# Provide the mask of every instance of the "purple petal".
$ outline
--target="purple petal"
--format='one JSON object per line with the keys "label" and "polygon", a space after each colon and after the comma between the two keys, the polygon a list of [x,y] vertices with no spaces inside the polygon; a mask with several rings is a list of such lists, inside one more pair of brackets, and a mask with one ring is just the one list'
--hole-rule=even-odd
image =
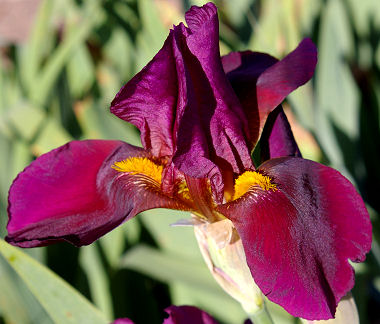
{"label": "purple petal", "polygon": [[9,194],[9,217],[7,241],[15,245],[27,247],[48,245],[57,241],[68,241],[78,246],[89,244],[131,217],[144,210],[157,207],[188,209],[185,205],[160,193],[158,188],[152,187],[144,177],[117,172],[111,167],[114,162],[122,160],[132,156],[150,156],[144,150],[119,141],[86,140],[88,141],[74,141],[39,157],[17,177],[11,187]]}
{"label": "purple petal", "polygon": [[312,78],[317,61],[317,49],[310,39],[306,38],[299,44],[297,48],[283,59],[267,69],[257,78],[257,99],[259,111],[265,111],[270,112],[282,102],[288,94],[311,79]]}
{"label": "purple petal", "polygon": [[258,77],[268,68],[278,62],[277,59],[267,54],[257,52],[246,51],[242,52],[234,52],[222,57],[223,68],[234,90],[240,101],[249,124],[249,139],[250,149],[253,149],[259,139],[261,130],[265,122],[258,109],[256,93],[256,85]]}
{"label": "purple petal", "polygon": [[262,162],[268,160],[272,158],[290,156],[302,157],[297,144],[294,138],[290,125],[281,105],[274,110],[269,114],[262,133],[260,140],[260,149]]}
{"label": "purple petal", "polygon": [[194,178],[209,178],[217,200],[221,201],[223,194],[223,186],[222,175],[223,169],[232,170],[237,173],[253,167],[247,144],[249,135],[247,122],[241,106],[223,70],[219,53],[218,28],[218,20],[216,6],[210,3],[202,7],[192,7],[186,15],[189,28],[181,24],[174,27],[160,52],[155,57],[138,75],[122,88],[112,104],[111,111],[120,117],[137,125],[141,129],[144,147],[152,151],[155,156],[167,155],[172,156],[175,167],[184,173]]}
{"label": "purple petal", "polygon": [[277,190],[264,190],[259,187],[252,187],[251,191],[240,198],[223,206],[218,210],[232,220],[242,240],[249,268],[256,283],[268,298],[284,307],[292,315],[312,320],[333,318],[339,300],[354,286],[354,272],[347,259],[358,262],[363,261],[371,246],[371,226],[368,213],[362,200],[351,183],[335,170],[317,163],[299,158],[290,157],[269,160],[260,167],[259,171],[272,178],[272,183],[276,184]]}
{"label": "purple petal", "polygon": [[306,82],[312,77],[317,60],[317,51],[310,39],[304,39],[295,50],[280,61],[267,54],[247,51],[232,53],[222,58],[223,66],[229,80],[242,105],[249,124],[251,148],[255,146],[259,138],[267,117],[269,113],[281,103],[287,95]]}
{"label": "purple petal", "polygon": [[119,92],[111,103],[111,112],[120,118],[133,124],[138,127],[141,133],[141,140],[143,145],[146,150],[150,150],[153,155],[158,157],[173,154],[173,144],[172,131],[177,101],[177,74],[172,49],[173,35],[172,31],[164,44],[162,48],[147,66],[127,83]]}
{"label": "purple petal", "polygon": [[110,324],[133,324],[135,323],[131,320],[127,318],[118,318],[120,319],[116,319]]}
{"label": "purple petal", "polygon": [[208,313],[197,308],[193,306],[176,306],[172,305],[164,310],[169,314],[169,317],[164,320],[163,324],[218,324]]}
{"label": "purple petal", "polygon": [[178,110],[177,150],[173,158],[174,164],[182,171],[192,177],[197,178],[208,177],[219,194],[218,200],[222,200],[222,179],[216,165],[221,169],[232,169],[235,173],[252,167],[252,163],[247,145],[248,128],[242,109],[224,73],[219,54],[218,29],[218,24],[216,7],[211,3],[201,8],[193,7],[186,15],[186,19],[189,25],[189,30],[176,29],[176,39],[178,46],[177,63],[181,71],[185,71],[185,77],[180,80],[180,97],[185,98]]}

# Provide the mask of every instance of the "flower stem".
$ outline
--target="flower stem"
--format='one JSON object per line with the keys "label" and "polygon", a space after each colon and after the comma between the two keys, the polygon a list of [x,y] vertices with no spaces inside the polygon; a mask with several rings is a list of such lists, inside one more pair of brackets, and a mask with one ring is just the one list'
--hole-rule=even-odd
{"label": "flower stem", "polygon": [[272,319],[265,306],[263,308],[255,312],[247,313],[249,317],[253,324],[274,324]]}

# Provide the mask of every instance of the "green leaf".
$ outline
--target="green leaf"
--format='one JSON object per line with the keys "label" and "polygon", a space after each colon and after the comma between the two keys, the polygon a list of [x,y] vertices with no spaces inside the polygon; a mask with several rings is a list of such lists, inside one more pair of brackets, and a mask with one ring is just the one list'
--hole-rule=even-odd
{"label": "green leaf", "polygon": [[98,250],[96,244],[93,244],[88,246],[82,247],[80,250],[80,262],[81,266],[87,275],[89,283],[92,298],[96,306],[109,318],[113,318],[112,299],[110,292],[110,286],[108,277],[101,260],[101,258]]}
{"label": "green leaf", "polygon": [[[119,260],[123,252],[125,245],[126,241],[125,232],[122,224],[104,236],[100,238],[99,242],[104,252],[104,255],[111,267],[116,268],[118,265]],[[128,222],[128,225],[133,224],[133,220]]]}
{"label": "green leaf", "polygon": [[[346,141],[355,141],[358,136],[359,124],[359,105],[358,90],[351,74],[348,59],[352,52],[353,43],[352,36],[349,32],[349,23],[346,14],[345,9],[340,0],[333,0],[328,2],[323,13],[321,23],[319,49],[319,60],[316,73],[316,97],[318,105],[316,113],[316,125],[318,125],[315,130],[317,137],[323,149],[334,166],[342,170],[345,160],[349,163],[345,156],[344,148],[338,140],[338,136],[346,138]],[[352,143],[346,147],[353,147]]]}
{"label": "green leaf", "polygon": [[55,274],[24,253],[19,249],[8,244],[4,241],[0,239],[0,253],[19,276],[39,302],[45,310],[54,323],[60,323],[64,324],[75,323],[104,324],[109,323],[102,313],[91,304],[80,294]]}
{"label": "green leaf", "polygon": [[27,90],[33,87],[34,82],[35,83],[37,74],[44,57],[46,50],[46,44],[52,41],[53,31],[50,25],[50,17],[51,17],[53,1],[43,0],[40,5],[31,34],[26,45],[20,48],[20,78]]}
{"label": "green leaf", "polygon": [[225,10],[228,14],[228,17],[235,26],[241,26],[244,22],[247,10],[249,10],[250,5],[256,1],[248,0],[236,0],[234,1],[226,1],[225,4],[226,7]]}
{"label": "green leaf", "polygon": [[70,89],[74,97],[79,97],[83,96],[86,91],[88,91],[91,86],[95,80],[95,71],[91,56],[85,44],[81,44],[74,52],[70,60],[69,59],[67,70]]}
{"label": "green leaf", "polygon": [[5,260],[4,258],[0,257],[0,311],[6,323],[29,324],[37,323],[42,324],[51,324],[53,323],[45,311],[34,297],[29,290]]}
{"label": "green leaf", "polygon": [[295,48],[300,39],[300,34],[298,26],[299,21],[294,17],[297,12],[298,7],[294,1],[284,1],[268,0],[262,3],[262,13],[258,20],[250,13],[248,16],[250,19],[253,30],[251,38],[248,45],[250,49],[266,52],[277,57],[286,53]]}
{"label": "green leaf", "polygon": [[140,244],[127,251],[120,261],[120,266],[138,271],[139,271],[154,278],[168,283],[176,281],[184,283],[192,287],[196,287],[202,290],[217,293],[222,293],[221,289],[214,281],[205,264],[200,259],[191,258],[181,255],[168,252],[161,252],[160,250],[141,244]]}
{"label": "green leaf", "polygon": [[219,293],[215,293],[215,291],[207,291],[179,282],[175,282],[170,285],[173,305],[194,305],[208,312],[213,316],[224,323],[243,323],[246,318],[248,317],[238,302],[233,299],[223,291]]}
{"label": "green leaf", "polygon": [[166,209],[153,209],[144,212],[137,216],[143,221],[143,222],[160,247],[167,251],[177,253],[179,250],[182,255],[184,255],[195,258],[200,256],[200,254],[196,239],[194,235],[193,227],[172,227],[171,224],[175,223],[179,220],[189,218],[191,217],[189,212],[184,212]]}
{"label": "green leaf", "polygon": [[46,118],[44,126],[33,144],[32,149],[35,155],[40,155],[66,143],[72,139],[68,133],[55,119],[51,118]]}
{"label": "green leaf", "polygon": [[137,59],[136,66],[138,71],[147,64],[150,59],[154,56],[163,45],[164,41],[168,34],[168,30],[164,27],[162,22],[160,21],[156,6],[152,5],[152,1],[146,0],[139,0],[138,3],[138,10],[140,15],[143,28],[142,32],[137,34]]}
{"label": "green leaf", "polygon": [[129,35],[123,29],[115,27],[109,40],[104,47],[104,53],[109,61],[111,62],[115,70],[114,73],[118,73],[123,81],[127,80],[131,77],[134,52],[134,48],[130,39]]}
{"label": "green leaf", "polygon": [[80,104],[78,104],[75,111],[77,116],[78,121],[84,133],[84,138],[119,139],[136,146],[141,146],[140,136],[137,130],[133,125],[118,118],[109,112],[109,108],[98,102],[89,102],[85,101]]}
{"label": "green leaf", "polygon": [[84,5],[82,20],[75,31],[67,34],[63,41],[51,55],[31,87],[29,93],[31,100],[36,103],[44,104],[48,95],[51,91],[62,69],[75,50],[87,39],[94,26],[101,21],[102,13],[100,5],[100,1],[91,1]]}
{"label": "green leaf", "polygon": [[[14,128],[18,135],[20,135],[23,139],[27,141],[31,141],[40,127],[42,122],[46,116],[44,112],[40,109],[36,108],[25,102],[21,102],[9,109],[7,115],[3,115],[2,118],[8,117],[9,121]],[[24,126],[27,125],[27,127]]]}
{"label": "green leaf", "polygon": [[380,26],[380,5],[379,1],[375,0],[363,0],[359,1],[351,0],[347,0],[345,3],[351,11],[352,22],[357,32],[362,40],[369,36],[372,27],[374,32],[374,30],[379,30]]}

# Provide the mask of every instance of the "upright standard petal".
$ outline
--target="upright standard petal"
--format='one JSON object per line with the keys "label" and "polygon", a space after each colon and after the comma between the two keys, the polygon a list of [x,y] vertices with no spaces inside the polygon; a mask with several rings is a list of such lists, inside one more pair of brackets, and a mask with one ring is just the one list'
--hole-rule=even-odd
{"label": "upright standard petal", "polygon": [[160,185],[138,174],[120,173],[110,167],[116,162],[132,156],[143,157],[150,157],[148,153],[140,148],[118,141],[88,140],[84,141],[74,141],[41,156],[31,163],[15,180],[10,189],[9,196],[9,220],[7,228],[8,232],[6,240],[12,244],[24,247],[43,246],[59,241],[68,241],[78,246],[89,244],[117,226],[125,220],[134,216],[139,212],[150,208],[161,207],[187,209],[187,206],[160,193]]}
{"label": "upright standard petal", "polygon": [[289,123],[281,105],[274,110],[269,114],[262,133],[260,140],[260,147],[261,161],[263,162],[272,158],[291,156],[301,157],[301,153],[296,142]]}
{"label": "upright standard petal", "polygon": [[246,51],[247,52],[232,53],[222,58],[224,69],[242,105],[249,123],[251,148],[255,146],[263,129],[268,114],[280,104],[285,98],[289,94],[297,88],[307,82],[313,75],[317,59],[317,51],[315,46],[310,39],[304,39],[295,50],[279,61],[272,57],[266,54]]}
{"label": "upright standard petal", "polygon": [[179,95],[182,99],[177,108],[177,116],[175,128],[177,143],[176,152],[173,158],[174,164],[183,172],[194,178],[209,178],[214,192],[216,201],[221,202],[223,198],[223,189],[222,170],[227,169],[238,173],[253,166],[247,146],[248,126],[239,102],[225,75],[221,64],[219,50],[217,9],[211,2],[201,8],[193,7],[186,14],[186,20],[190,28],[185,29],[181,25],[175,28],[176,44],[175,53],[179,75]]}
{"label": "upright standard petal", "polygon": [[174,167],[194,178],[209,178],[217,201],[222,201],[223,185],[222,174],[224,169],[238,173],[253,167],[247,144],[249,135],[248,125],[241,105],[224,73],[219,54],[218,27],[217,11],[214,4],[209,3],[202,7],[192,7],[186,14],[187,28],[182,24],[174,27],[160,52],[153,59],[139,74],[123,87],[112,103],[111,111],[124,120],[130,121],[140,128],[145,149],[150,150],[155,157],[167,155],[173,158]]}
{"label": "upright standard petal", "polygon": [[315,320],[333,318],[339,300],[354,286],[354,272],[347,260],[363,261],[371,246],[371,226],[368,213],[362,200],[351,183],[335,170],[317,163],[299,158],[274,158],[263,164],[257,171],[268,181],[259,185],[252,185],[246,193],[236,200],[220,207],[219,211],[232,220],[242,240],[248,264],[254,280],[268,298],[284,307],[292,315]]}
{"label": "upright standard petal", "polygon": [[163,324],[218,324],[218,322],[211,317],[207,312],[201,310],[196,307],[192,306],[176,306],[172,305],[164,310],[169,314],[169,317],[164,320]]}
{"label": "upright standard petal", "polygon": [[177,95],[177,74],[172,49],[173,36],[172,31],[164,44],[162,48],[150,62],[120,90],[114,99],[111,104],[111,112],[120,118],[133,124],[140,130],[142,143],[145,149],[150,150],[153,155],[157,157],[168,155],[172,155],[174,152],[172,133],[172,127],[176,113]]}

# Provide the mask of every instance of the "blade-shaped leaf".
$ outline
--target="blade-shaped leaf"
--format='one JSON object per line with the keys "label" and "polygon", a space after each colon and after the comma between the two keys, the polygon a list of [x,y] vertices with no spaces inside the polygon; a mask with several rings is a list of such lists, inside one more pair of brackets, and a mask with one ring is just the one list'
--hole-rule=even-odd
{"label": "blade-shaped leaf", "polygon": [[206,266],[200,259],[198,260],[168,252],[161,252],[160,250],[141,244],[134,247],[127,252],[121,260],[120,265],[123,267],[139,271],[156,279],[166,282],[179,281],[193,287],[197,287],[204,290],[223,293],[220,287],[215,283]]}
{"label": "blade-shaped leaf", "polygon": [[0,253],[19,276],[39,302],[53,321],[55,323],[60,323],[64,324],[73,323],[105,324],[109,322],[100,311],[87,301],[84,297],[51,271],[43,266],[33,259],[25,254],[19,249],[8,244],[4,241],[0,239]]}
{"label": "blade-shaped leaf", "polygon": [[81,266],[87,275],[89,283],[91,294],[95,304],[106,314],[108,318],[113,318],[112,302],[112,298],[110,294],[110,289],[109,280],[106,272],[102,263],[100,255],[96,245],[93,244],[88,246],[81,248],[80,253],[80,262]]}
{"label": "blade-shaped leaf", "polygon": [[29,324],[37,323],[42,324],[53,324],[52,320],[38,302],[15,272],[9,265],[4,258],[0,257],[0,312],[6,323]]}

